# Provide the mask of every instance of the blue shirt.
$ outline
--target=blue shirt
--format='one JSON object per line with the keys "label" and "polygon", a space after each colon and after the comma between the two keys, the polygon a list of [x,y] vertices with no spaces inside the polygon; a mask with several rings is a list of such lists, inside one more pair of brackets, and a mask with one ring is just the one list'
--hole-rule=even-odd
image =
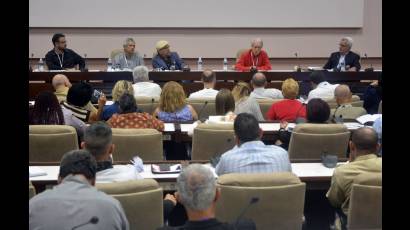
{"label": "blue shirt", "polygon": [[240,147],[236,146],[222,155],[220,160],[215,170],[217,175],[221,175],[231,173],[258,173],[281,172],[291,172],[291,166],[288,154],[283,148],[273,145],[266,145],[261,141],[252,141],[243,143]]}
{"label": "blue shirt", "polygon": [[175,64],[175,70],[182,70],[185,65],[183,61],[176,52],[170,52],[170,58],[169,56],[170,62],[171,63],[166,63],[164,59],[159,55],[156,55],[152,60],[152,65],[154,69],[158,69],[159,68],[163,70],[170,70],[171,65],[174,64]]}
{"label": "blue shirt", "polygon": [[[381,117],[377,119],[376,119],[374,123],[373,124],[373,129],[377,132],[379,140],[379,144],[382,144],[382,117]],[[380,146],[380,150],[379,152],[381,156],[382,154],[382,149]]]}
{"label": "blue shirt", "polygon": [[178,111],[174,112],[169,112],[159,111],[157,117],[158,115],[158,119],[165,122],[182,121],[192,121],[193,119],[193,117],[191,111],[188,106],[189,105],[185,105],[183,108]]}
{"label": "blue shirt", "polygon": [[112,103],[114,104],[104,106],[103,111],[101,116],[102,120],[106,120],[105,121],[109,120],[112,116],[113,114],[118,113],[119,113],[119,103],[117,102]]}

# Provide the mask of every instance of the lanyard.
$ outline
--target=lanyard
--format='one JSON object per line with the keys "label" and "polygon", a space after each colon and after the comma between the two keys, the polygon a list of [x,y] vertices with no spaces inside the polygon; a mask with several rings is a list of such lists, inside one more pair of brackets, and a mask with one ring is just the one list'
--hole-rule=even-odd
{"label": "lanyard", "polygon": [[259,60],[258,56],[256,60],[256,65],[255,65],[252,51],[251,53],[252,65],[255,66],[259,65],[258,64],[258,58]]}
{"label": "lanyard", "polygon": [[126,67],[129,67],[128,63],[125,52],[124,54],[124,58],[126,63]]}
{"label": "lanyard", "polygon": [[57,52],[55,52],[58,58],[61,68],[63,68],[64,57],[64,53],[62,53],[62,57],[60,60],[59,54],[58,56]]}

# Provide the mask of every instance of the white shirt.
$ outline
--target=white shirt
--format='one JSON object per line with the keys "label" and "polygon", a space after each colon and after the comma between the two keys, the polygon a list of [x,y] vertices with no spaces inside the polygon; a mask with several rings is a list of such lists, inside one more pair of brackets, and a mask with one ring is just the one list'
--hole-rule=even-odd
{"label": "white shirt", "polygon": [[250,97],[257,99],[283,99],[283,96],[281,91],[277,89],[273,88],[256,88],[251,92]]}
{"label": "white shirt", "polygon": [[340,84],[335,84],[333,85],[325,81],[318,84],[318,86],[316,88],[310,91],[308,97],[308,101],[313,98],[320,98],[324,100],[334,98],[334,94],[335,88]]}
{"label": "white shirt", "polygon": [[200,90],[191,94],[190,94],[189,98],[210,98],[215,99],[215,98],[219,91],[211,88],[205,88],[207,89]]}
{"label": "white shirt", "polygon": [[160,97],[161,92],[162,90],[160,86],[158,84],[150,82],[136,82],[138,83],[133,84],[134,94],[135,97],[140,97],[138,96],[145,97]]}
{"label": "white shirt", "polygon": [[96,175],[96,183],[107,183],[124,181],[142,179],[142,176],[140,176],[136,169],[134,165],[116,165],[112,168],[107,169],[97,172]]}
{"label": "white shirt", "polygon": [[345,61],[345,56],[347,55],[341,55],[339,59],[339,64],[338,62],[337,68],[341,68],[342,71],[345,71],[344,67],[343,69],[342,66],[346,66]]}

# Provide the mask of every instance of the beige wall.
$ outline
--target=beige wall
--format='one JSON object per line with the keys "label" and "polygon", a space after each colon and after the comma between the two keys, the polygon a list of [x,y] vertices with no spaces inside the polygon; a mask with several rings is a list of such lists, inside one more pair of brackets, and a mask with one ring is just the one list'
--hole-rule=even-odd
{"label": "beige wall", "polygon": [[183,58],[196,58],[200,56],[207,58],[233,58],[239,48],[249,47],[250,40],[255,37],[261,37],[264,41],[264,47],[272,58],[284,61],[286,66],[295,61],[291,59],[296,51],[303,61],[312,58],[317,58],[321,60],[328,57],[330,53],[337,50],[339,39],[344,36],[351,36],[354,40],[353,50],[359,51],[362,55],[366,52],[369,57],[376,58],[377,63],[381,64],[382,50],[382,0],[364,0],[364,24],[362,29],[334,29],[330,28],[324,29],[119,29],[109,28],[105,29],[85,28],[54,29],[50,28],[30,28],[29,35],[29,57],[33,53],[35,58],[44,57],[45,53],[52,48],[51,39],[52,33],[61,32],[66,34],[69,48],[73,49],[82,56],[86,53],[88,58],[96,58],[97,64],[102,62],[97,59],[107,58],[111,50],[120,48],[125,37],[133,37],[137,43],[137,49],[149,59],[153,54],[155,42],[161,39],[167,39],[171,44],[171,49],[177,50]]}

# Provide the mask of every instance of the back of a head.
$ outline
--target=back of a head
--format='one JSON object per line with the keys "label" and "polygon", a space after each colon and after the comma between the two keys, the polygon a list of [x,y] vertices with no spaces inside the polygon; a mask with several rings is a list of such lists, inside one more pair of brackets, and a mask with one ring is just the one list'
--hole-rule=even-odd
{"label": "back of a head", "polygon": [[327,102],[319,98],[314,98],[310,100],[309,101],[306,107],[307,121],[311,123],[325,123],[328,121],[330,114],[330,108]]}
{"label": "back of a head", "polygon": [[49,91],[42,91],[37,95],[34,106],[33,110],[31,111],[30,124],[52,124],[61,125],[65,124],[63,115],[61,107],[55,94]]}
{"label": "back of a head", "polygon": [[133,73],[133,77],[134,83],[141,82],[145,82],[149,81],[149,71],[147,67],[145,66],[138,66],[134,68]]}
{"label": "back of a head", "polygon": [[119,80],[121,81],[117,81],[112,90],[112,99],[114,102],[118,101],[122,94],[127,93],[134,95],[134,90],[131,82],[124,80]]}
{"label": "back of a head", "polygon": [[110,126],[109,126],[104,122],[96,122],[87,127],[86,129],[84,137],[85,146],[86,150],[87,150],[97,159],[105,154],[108,148],[112,142],[112,131]]}
{"label": "back of a head", "polygon": [[93,92],[93,89],[91,85],[87,83],[79,82],[81,83],[74,84],[68,91],[67,98],[67,102],[73,105],[81,107],[85,106],[91,100]]}
{"label": "back of a head", "polygon": [[368,154],[371,153],[376,153],[377,149],[378,141],[378,135],[376,131],[372,128],[367,127],[363,127],[354,131],[352,135],[352,141],[358,153]]}
{"label": "back of a head", "polygon": [[219,91],[217,95],[216,94],[215,103],[216,115],[224,115],[229,112],[231,111],[232,113],[235,109],[235,101],[233,96],[230,90],[224,88],[220,90]]}
{"label": "back of a head", "polygon": [[336,99],[336,100],[343,101],[347,101],[351,100],[352,96],[352,94],[348,85],[342,84],[340,84],[335,88],[334,95]]}
{"label": "back of a head", "polygon": [[97,168],[97,164],[95,159],[88,151],[84,150],[73,150],[66,153],[61,159],[59,173],[59,177],[64,178],[68,175],[73,174],[80,174],[84,176],[90,180],[95,179]]}
{"label": "back of a head", "polygon": [[266,82],[266,78],[264,74],[259,72],[257,73],[255,73],[252,78],[251,82],[254,88],[260,88],[265,87]]}
{"label": "back of a head", "polygon": [[247,113],[241,113],[236,116],[234,123],[234,130],[235,134],[241,143],[258,140],[260,132],[259,122],[258,121],[255,117],[254,115]]}
{"label": "back of a head", "polygon": [[205,69],[201,75],[201,79],[203,83],[211,83],[216,81],[216,75],[212,70],[208,69],[206,69],[206,71]]}
{"label": "back of a head", "polygon": [[325,76],[323,71],[314,71],[310,74],[310,78],[311,82],[312,82],[317,85],[326,80]]}
{"label": "back of a head", "polygon": [[132,113],[137,112],[138,108],[137,107],[136,101],[134,95],[128,94],[130,93],[124,93],[119,99],[119,109],[121,114]]}
{"label": "back of a head", "polygon": [[289,99],[295,99],[297,96],[299,92],[299,85],[297,81],[296,81],[292,78],[287,78],[282,84],[282,93],[284,97],[284,98]]}
{"label": "back of a head", "polygon": [[213,203],[215,198],[216,192],[216,180],[212,171],[208,168],[202,165],[198,164],[192,164],[187,167],[183,169],[177,179],[177,189],[181,202],[187,210],[198,211],[204,211],[208,209]]}
{"label": "back of a head", "polygon": [[162,111],[167,112],[175,112],[183,108],[186,104],[186,96],[183,87],[178,83],[174,81],[169,81],[164,85],[161,93],[160,98],[159,106]]}
{"label": "back of a head", "polygon": [[232,94],[236,102],[242,98],[250,95],[251,89],[248,83],[244,82],[238,82],[234,87],[232,91]]}
{"label": "back of a head", "polygon": [[65,75],[61,74],[59,74],[55,75],[52,79],[52,84],[55,89],[60,86],[63,85],[70,84],[69,80]]}

